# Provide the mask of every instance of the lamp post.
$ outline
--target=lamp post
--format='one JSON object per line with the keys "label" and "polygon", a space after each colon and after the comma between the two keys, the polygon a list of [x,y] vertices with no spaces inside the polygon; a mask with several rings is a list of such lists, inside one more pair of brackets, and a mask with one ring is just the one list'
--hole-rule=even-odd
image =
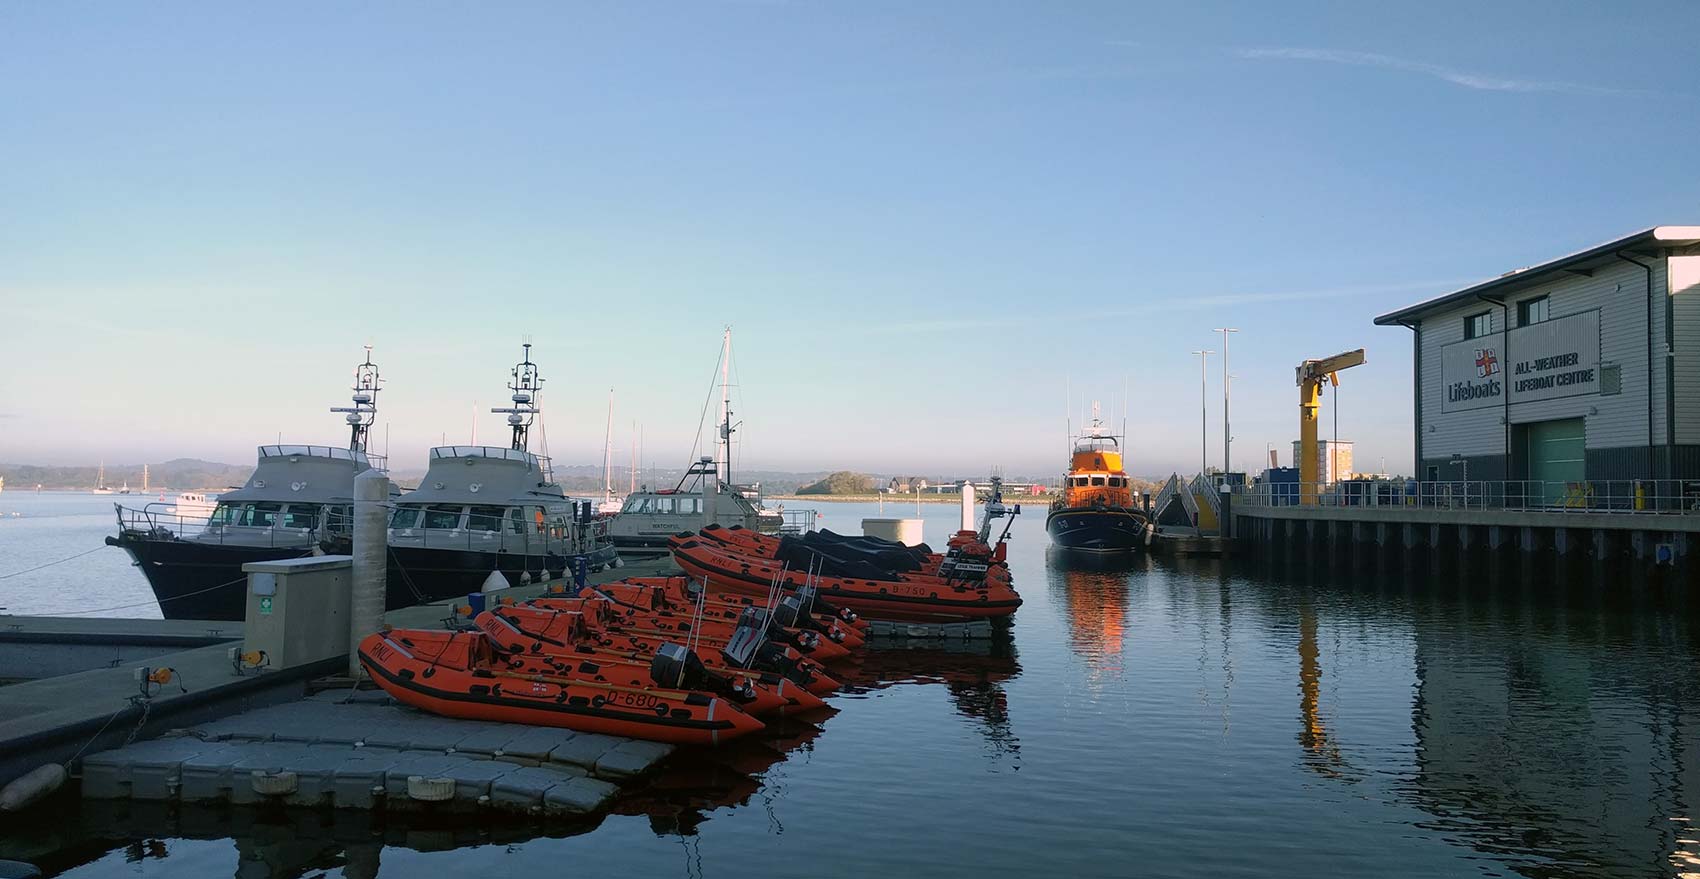
{"label": "lamp post", "polygon": [[1230,471],[1232,437],[1230,423],[1230,397],[1231,377],[1229,373],[1229,334],[1238,332],[1237,328],[1225,327],[1212,330],[1223,334],[1222,366],[1224,378],[1224,399],[1223,406],[1224,416],[1223,439],[1224,453],[1222,470],[1224,474]]}
{"label": "lamp post", "polygon": [[1207,433],[1207,361],[1209,356],[1216,352],[1209,350],[1198,350],[1190,353],[1201,357],[1201,463],[1200,480],[1206,479],[1208,450]]}

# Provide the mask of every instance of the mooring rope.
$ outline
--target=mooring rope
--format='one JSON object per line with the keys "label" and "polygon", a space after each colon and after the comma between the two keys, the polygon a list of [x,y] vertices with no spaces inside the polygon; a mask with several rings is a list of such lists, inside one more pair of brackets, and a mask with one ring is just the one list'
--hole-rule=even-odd
{"label": "mooring rope", "polygon": [[0,576],[0,580],[4,580],[41,570],[49,567],[76,559],[99,551],[106,548],[101,546],[71,556],[23,570]]}

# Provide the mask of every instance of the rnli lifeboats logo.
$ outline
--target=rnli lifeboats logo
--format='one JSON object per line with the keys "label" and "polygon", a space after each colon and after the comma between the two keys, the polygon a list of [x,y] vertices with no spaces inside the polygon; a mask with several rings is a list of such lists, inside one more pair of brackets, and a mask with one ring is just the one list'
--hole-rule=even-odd
{"label": "rnli lifeboats logo", "polygon": [[1487,378],[1498,372],[1500,368],[1495,349],[1491,348],[1479,348],[1474,350],[1477,378]]}

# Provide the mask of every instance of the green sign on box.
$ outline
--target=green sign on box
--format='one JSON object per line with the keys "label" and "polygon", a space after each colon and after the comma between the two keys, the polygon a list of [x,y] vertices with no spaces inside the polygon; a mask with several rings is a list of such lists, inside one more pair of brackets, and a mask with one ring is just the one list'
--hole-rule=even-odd
{"label": "green sign on box", "polygon": [[262,597],[260,601],[259,610],[262,615],[268,615],[272,613],[273,607],[273,599],[270,596]]}

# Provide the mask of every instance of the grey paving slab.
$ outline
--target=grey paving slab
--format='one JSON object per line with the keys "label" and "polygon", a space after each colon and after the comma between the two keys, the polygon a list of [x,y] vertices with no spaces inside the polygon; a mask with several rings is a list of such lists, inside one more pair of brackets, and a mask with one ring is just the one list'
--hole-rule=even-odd
{"label": "grey paving slab", "polygon": [[584,814],[599,810],[618,792],[618,786],[605,781],[587,777],[569,779],[550,787],[544,794],[543,806],[545,812],[555,814]]}
{"label": "grey paving slab", "polygon": [[182,762],[207,748],[207,743],[191,738],[163,738],[135,744],[106,753],[115,755],[125,763],[119,777],[127,788],[126,792],[132,799],[165,800],[175,797]]}
{"label": "grey paving slab", "polygon": [[520,731],[504,748],[501,757],[505,759],[519,759],[541,763],[549,760],[551,752],[583,735],[569,730],[551,727],[529,727],[519,726]]}
{"label": "grey paving slab", "polygon": [[554,770],[537,767],[518,767],[492,782],[492,804],[507,810],[520,811],[541,810],[544,796],[554,786],[568,781],[572,778]]}
{"label": "grey paving slab", "polygon": [[332,786],[334,804],[340,808],[371,808],[375,803],[379,793],[387,789],[387,772],[399,759],[399,753],[378,749],[360,749],[333,769]]}
{"label": "grey paving slab", "polygon": [[507,745],[526,731],[525,727],[509,724],[492,723],[477,721],[464,721],[463,726],[464,735],[453,744],[453,750],[457,752],[473,753],[494,756],[504,753]]}
{"label": "grey paving slab", "polygon": [[593,774],[605,778],[625,778],[646,772],[671,753],[674,748],[669,744],[633,740],[620,743],[597,759]]}
{"label": "grey paving slab", "polygon": [[184,760],[180,767],[180,777],[179,800],[187,802],[214,801],[226,799],[232,787],[232,765],[245,754],[241,745],[224,742],[209,742],[194,756]]}
{"label": "grey paving slab", "polygon": [[244,756],[232,764],[230,801],[236,804],[253,804],[262,802],[268,798],[254,790],[253,777],[255,773],[276,773],[288,770],[293,762],[301,761],[309,751],[311,746],[298,743],[256,742],[243,749]]}
{"label": "grey paving slab", "polygon": [[550,751],[549,758],[552,762],[571,764],[591,770],[602,756],[628,740],[616,737],[590,733],[581,733],[562,743]]}
{"label": "grey paving slab", "polygon": [[403,804],[409,802],[408,785],[409,776],[421,776],[425,778],[443,778],[458,762],[465,762],[464,758],[421,752],[402,752],[386,772],[386,794],[391,804]]}
{"label": "grey paving slab", "polygon": [[303,806],[325,806],[333,804],[336,784],[336,772],[355,751],[351,746],[327,744],[319,744],[309,750],[301,757],[290,761],[287,769],[297,775],[297,790],[283,799],[288,805]]}
{"label": "grey paving slab", "polygon": [[510,763],[486,759],[477,759],[466,756],[450,767],[444,776],[455,780],[457,801],[475,802],[490,795],[493,783],[505,775],[523,768]]}

